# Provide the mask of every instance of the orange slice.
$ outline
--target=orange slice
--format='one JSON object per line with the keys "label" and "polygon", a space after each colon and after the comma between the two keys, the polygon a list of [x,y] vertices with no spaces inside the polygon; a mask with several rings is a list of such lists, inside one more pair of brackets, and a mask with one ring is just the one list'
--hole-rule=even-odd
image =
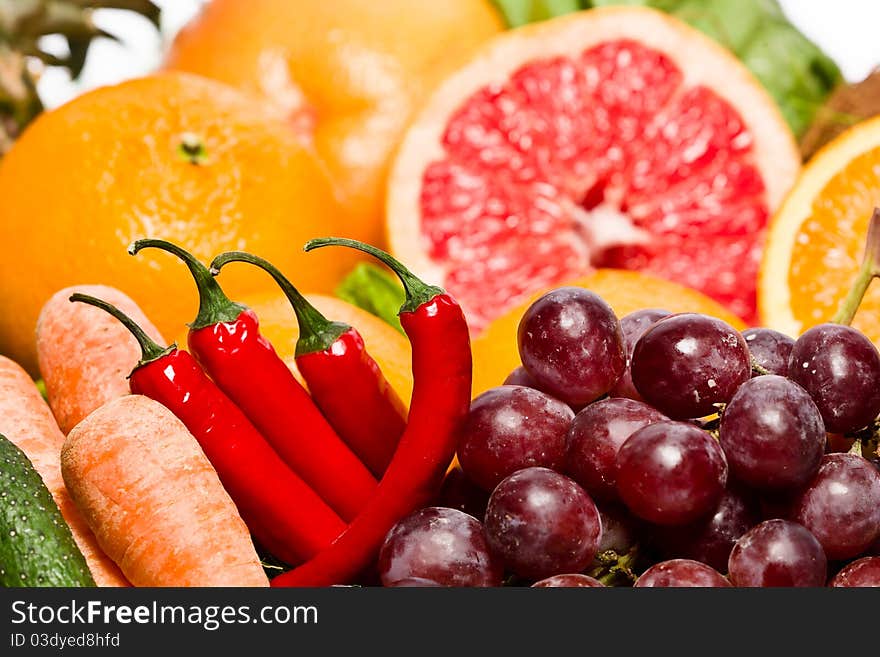
{"label": "orange slice", "polygon": [[[768,232],[764,257],[760,271],[758,296],[760,316],[764,324],[795,337],[811,326],[832,319],[860,267],[869,220],[875,206],[880,206],[880,116],[856,125],[825,146],[810,160],[793,188],[773,218]],[[880,286],[875,284],[868,291],[853,322],[853,326],[863,331],[876,343],[880,343]]]}

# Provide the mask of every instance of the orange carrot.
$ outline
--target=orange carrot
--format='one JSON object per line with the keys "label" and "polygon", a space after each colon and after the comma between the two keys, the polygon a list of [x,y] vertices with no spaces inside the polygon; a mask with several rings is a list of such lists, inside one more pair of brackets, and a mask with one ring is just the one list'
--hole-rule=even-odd
{"label": "orange carrot", "polygon": [[99,285],[81,285],[60,290],[44,305],[37,323],[37,353],[40,372],[45,384],[49,404],[61,430],[66,434],[81,420],[91,412],[105,403],[130,393],[127,377],[140,358],[141,352],[137,342],[127,330],[106,313],[85,304],[72,304],[69,300],[71,293],[78,292],[100,297],[120,308],[140,325],[151,338],[164,345],[162,337],[133,300],[117,289]]}
{"label": "orange carrot", "polygon": [[60,465],[60,454],[65,437],[58,427],[49,408],[29,375],[15,362],[0,356],[0,432],[26,454],[43,480],[69,526],[76,542],[84,556],[97,586],[127,586],[128,582],[113,562],[101,551],[95,538],[74,505],[63,482]]}
{"label": "orange carrot", "polygon": [[129,580],[137,586],[268,586],[268,580],[262,568],[248,530],[215,471],[195,439],[179,419],[159,403],[137,394],[113,400],[92,413],[70,432],[61,453],[62,471],[68,490],[106,553],[116,562]]}

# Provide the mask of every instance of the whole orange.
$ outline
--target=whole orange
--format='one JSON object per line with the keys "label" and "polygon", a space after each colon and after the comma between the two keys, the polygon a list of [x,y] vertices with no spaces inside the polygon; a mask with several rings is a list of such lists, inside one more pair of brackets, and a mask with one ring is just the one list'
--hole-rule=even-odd
{"label": "whole orange", "polygon": [[462,64],[476,46],[503,29],[501,18],[488,0],[444,0],[440,2],[413,2],[409,0],[213,0],[178,34],[167,57],[166,67],[205,75],[263,95],[269,105],[314,140],[315,147],[344,195],[348,217],[347,234],[380,245],[384,239],[382,216],[385,178],[390,157],[407,123],[437,81]]}
{"label": "whole orange", "polygon": [[[179,261],[164,253],[127,254],[127,245],[136,238],[160,237],[180,244],[205,261],[224,250],[245,249],[266,257],[295,275],[305,290],[329,291],[351,263],[342,252],[306,254],[301,249],[307,238],[344,232],[332,185],[315,157],[286,124],[267,114],[253,98],[225,84],[188,74],[164,73],[89,92],[34,121],[0,164],[0,242],[6,245],[0,267],[0,351],[36,374],[34,327],[41,307],[58,289],[78,284],[104,284],[119,288],[135,300],[164,335],[173,335],[196,315],[197,295],[190,275]],[[233,296],[269,288],[266,277],[241,266],[224,277],[224,287]]]}

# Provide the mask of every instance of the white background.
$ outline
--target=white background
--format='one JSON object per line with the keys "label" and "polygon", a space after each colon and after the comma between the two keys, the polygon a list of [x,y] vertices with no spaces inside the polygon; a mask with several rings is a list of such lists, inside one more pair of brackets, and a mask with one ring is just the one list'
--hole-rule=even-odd
{"label": "white background", "polygon": [[[164,50],[177,30],[194,14],[205,0],[155,0],[163,9],[161,37],[142,19],[111,10],[103,10],[95,19],[101,26],[124,39],[125,46],[102,39],[93,46],[81,79],[73,84],[65,72],[48,70],[40,81],[40,90],[45,103],[51,107],[64,102],[83,90],[148,73],[159,64]],[[793,23],[818,44],[837,62],[846,78],[851,81],[861,80],[874,68],[880,66],[880,0],[780,0],[784,10]],[[379,2],[383,0],[363,0]],[[434,2],[439,0],[420,0]]]}

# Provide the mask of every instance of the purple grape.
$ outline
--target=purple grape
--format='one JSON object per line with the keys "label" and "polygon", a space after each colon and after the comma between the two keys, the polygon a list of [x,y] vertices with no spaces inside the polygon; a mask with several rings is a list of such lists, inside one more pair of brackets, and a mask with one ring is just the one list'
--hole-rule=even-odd
{"label": "purple grape", "polygon": [[845,433],[858,430],[870,424],[880,413],[880,356],[873,344],[864,334],[848,326],[836,324],[820,324],[809,329],[797,339],[790,356],[788,376],[806,390],[814,400],[822,416],[827,431],[834,433]]}
{"label": "purple grape", "polygon": [[757,499],[761,517],[762,520],[777,519],[782,519],[793,520],[793,506],[801,490],[795,490],[791,491],[762,491]]}
{"label": "purple grape", "polygon": [[852,562],[839,571],[831,581],[829,585],[832,587],[880,587],[880,557],[874,556],[862,558]]}
{"label": "purple grape", "polygon": [[731,473],[735,478],[753,488],[764,490],[791,490],[805,486],[818,469],[826,447],[826,433],[820,413],[807,392],[792,381],[776,375],[766,375],[751,379],[741,386],[726,408],[721,420],[719,436]]}
{"label": "purple grape", "polygon": [[771,374],[786,376],[788,371],[789,356],[795,341],[790,337],[780,332],[767,328],[760,327],[747,329],[742,333],[752,357],[757,363]]}
{"label": "purple grape", "polygon": [[613,550],[620,556],[630,551],[637,541],[636,533],[638,521],[624,508],[614,505],[606,505],[599,509],[602,530],[602,534],[597,553]]}
{"label": "purple grape", "polygon": [[840,560],[854,557],[865,552],[880,535],[880,474],[866,459],[854,454],[833,453],[824,456],[817,474],[809,485],[794,502],[793,519],[802,524],[817,537],[829,559]]}
{"label": "purple grape", "polygon": [[728,577],[735,587],[819,587],[825,585],[827,570],[827,559],[818,540],[802,525],[782,519],[766,520],[753,528],[738,540],[731,553],[728,564]]}
{"label": "purple grape", "polygon": [[573,287],[561,287],[544,295],[531,305],[521,319],[518,328],[518,346],[522,364],[541,389],[572,406],[580,408],[606,394],[619,379],[625,367],[626,359],[620,323],[609,306],[597,295],[583,288]]}
{"label": "purple grape", "polygon": [[655,539],[662,553],[668,558],[679,557],[695,560],[706,564],[720,572],[726,572],[731,550],[739,538],[760,521],[759,513],[753,500],[729,485],[713,515],[683,527],[659,527],[655,532]]}
{"label": "purple grape", "polygon": [[633,351],[636,343],[643,333],[655,323],[660,320],[671,315],[669,311],[658,309],[641,309],[620,318],[620,323],[625,345],[627,360],[625,369],[619,380],[609,393],[613,397],[624,397],[639,401],[644,401],[633,385],[630,365]]}
{"label": "purple grape", "polygon": [[398,522],[387,535],[381,548],[378,561],[378,570],[383,586],[394,586],[401,581],[434,582],[441,586],[458,587],[479,587],[500,586],[503,574],[502,564],[490,551],[480,521],[458,510],[440,507],[428,507],[415,512]]}
{"label": "purple grape", "polygon": [[435,581],[430,579],[415,577],[409,577],[397,581],[385,586],[392,587],[441,587],[442,585]]}
{"label": "purple grape", "polygon": [[440,490],[433,506],[438,506],[456,509],[479,519],[483,519],[490,494],[468,479],[460,467],[456,466],[446,473]]}
{"label": "purple grape", "polygon": [[504,479],[496,488],[490,497],[485,523],[486,535],[492,552],[503,559],[508,569],[520,577],[531,580],[538,580],[555,575],[582,571],[590,564],[597,551],[602,532],[601,523],[597,508],[587,493],[571,479],[546,468],[534,467],[521,470]]}
{"label": "purple grape", "polygon": [[567,588],[580,587],[605,587],[599,580],[584,574],[562,574],[546,578],[532,584],[532,587],[563,587]]}
{"label": "purple grape", "polygon": [[617,460],[617,489],[624,503],[637,516],[659,525],[680,525],[689,523],[709,514],[716,508],[723,494],[727,476],[727,466],[723,452],[717,442],[705,431],[689,423],[664,421],[650,425],[633,433],[619,450]]}
{"label": "purple grape", "polygon": [[570,426],[567,437],[567,450],[564,462],[564,471],[583,487],[595,500],[614,501],[619,499],[616,488],[616,459],[619,448],[633,432],[651,424],[668,419],[658,411],[643,403],[624,398],[611,398],[594,402],[579,412]]}
{"label": "purple grape", "polygon": [[467,477],[487,491],[492,491],[502,479],[520,469],[537,465],[560,470],[565,460],[567,433],[575,414],[570,407],[540,391],[522,386],[501,386],[486,391],[473,400],[468,414],[459,429],[457,451],[460,464]]}
{"label": "purple grape", "polygon": [[636,343],[632,358],[632,376],[634,385],[645,401],[671,418],[681,420],[706,416],[717,411],[716,404],[729,402],[740,385],[751,377],[751,364],[748,348],[742,335],[722,320],[694,313],[683,313],[661,320],[648,329]]}
{"label": "purple grape", "polygon": [[519,366],[511,371],[505,379],[502,385],[517,385],[537,389],[537,383],[522,366]]}
{"label": "purple grape", "polygon": [[842,434],[827,433],[826,448],[826,453],[849,452],[853,445],[855,439]]}
{"label": "purple grape", "polygon": [[636,581],[634,587],[731,587],[730,582],[713,568],[701,562],[688,559],[674,559],[655,564],[646,570]]}

